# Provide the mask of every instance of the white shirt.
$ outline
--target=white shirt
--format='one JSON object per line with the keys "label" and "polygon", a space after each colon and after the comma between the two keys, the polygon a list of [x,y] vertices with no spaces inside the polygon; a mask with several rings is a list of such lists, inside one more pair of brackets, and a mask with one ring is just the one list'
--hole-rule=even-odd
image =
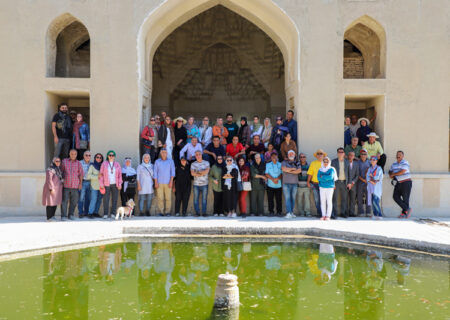
{"label": "white shirt", "polygon": [[[109,180],[110,184],[116,184],[116,179],[115,177],[116,169],[114,165],[114,162],[109,162],[108,165],[109,166],[108,171]],[[111,169],[112,166],[112,171]]]}

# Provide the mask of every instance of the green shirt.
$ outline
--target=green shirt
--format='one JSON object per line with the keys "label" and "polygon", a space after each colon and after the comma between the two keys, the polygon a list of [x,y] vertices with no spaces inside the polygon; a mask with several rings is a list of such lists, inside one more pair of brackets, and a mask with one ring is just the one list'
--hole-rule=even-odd
{"label": "green shirt", "polygon": [[[252,190],[256,191],[265,190],[265,182],[263,179],[259,178],[255,178],[255,177],[258,173],[256,168],[252,165],[250,169],[251,169],[251,178]],[[263,175],[265,174],[260,174]]]}
{"label": "green shirt", "polygon": [[[210,170],[209,173],[210,184],[212,187],[213,191],[220,192],[222,192],[221,183],[222,185],[222,168],[218,167],[215,163]],[[214,181],[217,181],[218,183],[217,185]]]}
{"label": "green shirt", "polygon": [[346,156],[347,154],[347,157],[349,152],[353,152],[355,153],[355,157],[359,158],[362,147],[358,144],[355,149],[354,147],[353,149],[352,145],[347,145],[344,149]]}
{"label": "green shirt", "polygon": [[369,143],[367,140],[362,147],[367,150],[368,155],[369,159],[371,156],[377,156],[378,152],[381,156],[384,152],[383,149],[381,145],[378,141],[376,141],[372,144],[369,144]]}

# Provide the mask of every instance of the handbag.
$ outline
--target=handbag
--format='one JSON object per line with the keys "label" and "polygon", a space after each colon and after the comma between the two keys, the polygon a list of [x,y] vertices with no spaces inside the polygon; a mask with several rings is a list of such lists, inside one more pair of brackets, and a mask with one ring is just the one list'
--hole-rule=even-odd
{"label": "handbag", "polygon": [[251,182],[245,181],[247,182],[243,182],[242,184],[243,186],[243,191],[251,191],[252,189]]}
{"label": "handbag", "polygon": [[88,147],[88,141],[86,140],[80,140],[79,145],[81,150],[82,149],[87,149]]}
{"label": "handbag", "polygon": [[[142,140],[142,144],[145,146],[149,148],[152,147],[153,143],[154,142],[147,139],[143,138],[140,140]],[[152,128],[149,127],[150,137],[154,137],[155,136]]]}

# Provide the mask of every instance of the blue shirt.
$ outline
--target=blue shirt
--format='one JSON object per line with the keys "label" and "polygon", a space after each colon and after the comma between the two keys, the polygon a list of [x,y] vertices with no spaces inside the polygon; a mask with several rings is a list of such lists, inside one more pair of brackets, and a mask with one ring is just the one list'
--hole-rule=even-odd
{"label": "blue shirt", "polygon": [[337,174],[336,173],[335,169],[331,167],[326,171],[324,172],[320,170],[318,171],[317,178],[319,182],[319,187],[322,188],[334,188],[335,186],[335,178]]}
{"label": "blue shirt", "polygon": [[268,181],[268,186],[272,188],[281,188],[282,184],[281,183],[281,179],[280,175],[282,174],[281,165],[282,164],[278,162],[274,164],[273,162],[269,162],[271,163],[267,163],[266,166],[265,174],[269,174],[272,178],[279,178],[278,182],[277,184],[273,183],[270,179],[266,180]]}
{"label": "blue shirt", "polygon": [[406,172],[404,174],[396,176],[397,181],[401,182],[402,181],[406,180],[411,179],[410,170],[410,166],[408,162],[404,159],[403,159],[399,162],[395,162],[391,165],[390,172],[396,173],[402,171],[402,170],[406,170]]}
{"label": "blue shirt", "polygon": [[[198,151],[203,152],[202,147],[200,143],[198,143],[194,146],[193,147],[192,143],[188,143],[181,149],[180,154],[180,160],[184,155],[186,158],[187,160],[191,160],[195,159],[195,152]],[[186,156],[185,155],[185,153],[187,153]]]}
{"label": "blue shirt", "polygon": [[84,174],[83,176],[83,180],[89,180],[87,179],[87,175],[90,165],[93,163],[89,162],[87,163],[83,160],[80,161],[80,162],[82,166]]}
{"label": "blue shirt", "polygon": [[154,179],[160,184],[169,184],[171,177],[175,177],[175,168],[174,163],[172,159],[165,159],[167,160],[157,159],[154,165]]}
{"label": "blue shirt", "polygon": [[289,120],[291,121],[286,120],[284,121],[283,126],[287,127],[291,136],[292,140],[294,140],[297,144],[297,122],[293,119]]}

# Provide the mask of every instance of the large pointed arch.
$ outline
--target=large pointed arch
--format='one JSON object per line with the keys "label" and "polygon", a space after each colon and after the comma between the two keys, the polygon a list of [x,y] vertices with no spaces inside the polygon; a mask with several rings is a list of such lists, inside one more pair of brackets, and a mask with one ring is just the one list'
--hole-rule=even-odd
{"label": "large pointed arch", "polygon": [[298,94],[298,86],[300,79],[300,42],[298,29],[294,23],[284,11],[270,0],[249,1],[233,0],[199,0],[195,1],[175,0],[168,0],[149,13],[139,30],[137,42],[138,62],[138,74],[140,94],[140,102],[146,101],[151,94],[152,83],[152,61],[156,50],[164,39],[179,26],[200,13],[217,5],[221,5],[231,10],[245,18],[260,28],[275,42],[282,52],[285,62],[285,83],[286,97],[291,100],[293,96]]}
{"label": "large pointed arch", "polygon": [[360,51],[364,60],[364,78],[385,78],[386,74],[386,34],[384,28],[380,23],[368,15],[364,15],[353,21],[346,29],[344,35],[344,40],[348,41]]}
{"label": "large pointed arch", "polygon": [[[46,58],[46,77],[52,77],[58,76],[61,77],[90,77],[90,37],[88,29],[80,20],[69,13],[64,13],[54,19],[50,24],[46,33],[46,50],[45,54]],[[76,63],[75,59],[79,58],[81,51],[84,56],[83,65],[77,67],[65,64],[72,63]]]}

